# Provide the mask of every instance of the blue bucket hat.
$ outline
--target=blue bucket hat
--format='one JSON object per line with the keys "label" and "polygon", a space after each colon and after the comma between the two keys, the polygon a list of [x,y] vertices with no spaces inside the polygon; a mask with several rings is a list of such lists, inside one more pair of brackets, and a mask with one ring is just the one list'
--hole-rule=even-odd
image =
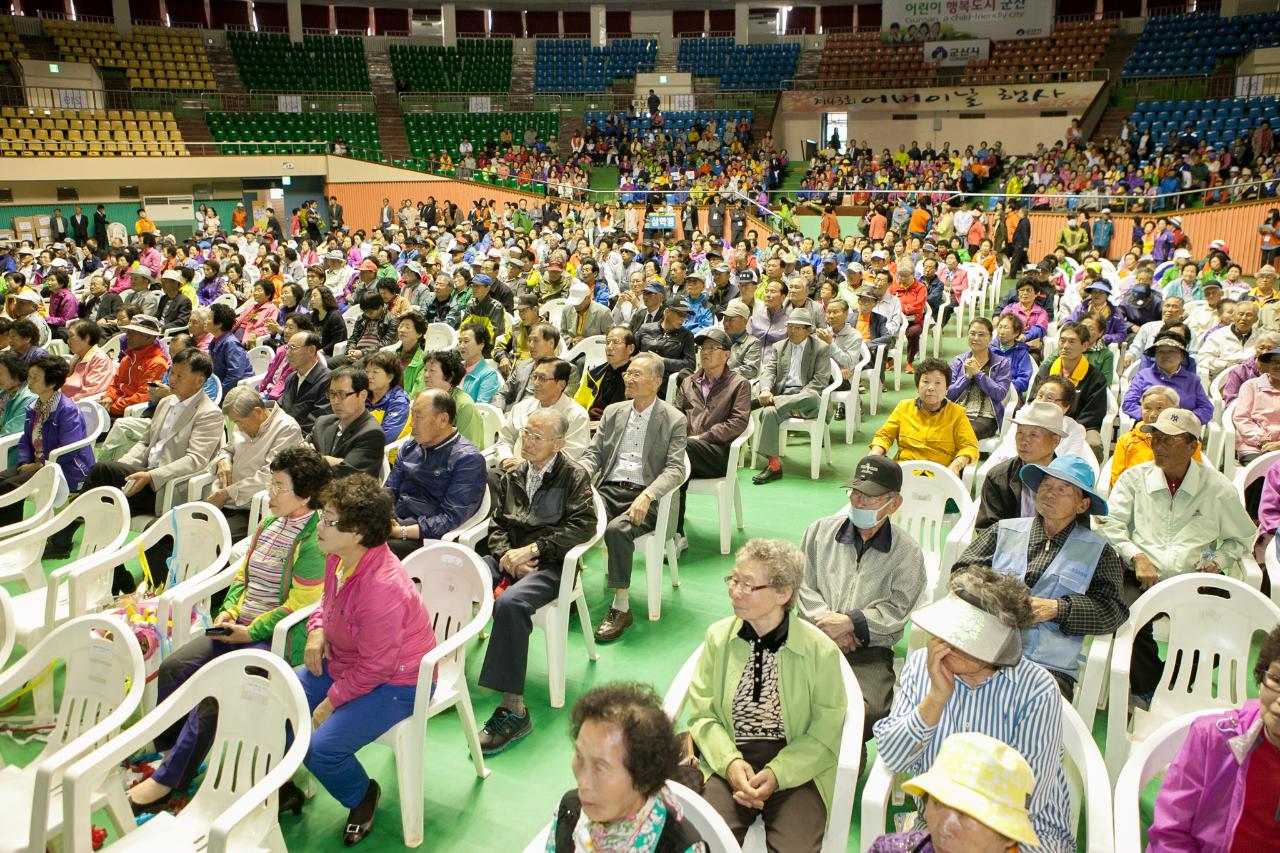
{"label": "blue bucket hat", "polygon": [[1089,512],[1093,515],[1107,515],[1109,510],[1106,500],[1095,492],[1095,476],[1093,470],[1083,458],[1073,455],[1057,456],[1048,466],[1032,464],[1022,466],[1019,475],[1024,484],[1035,491],[1046,475],[1073,485],[1080,489],[1090,500]]}

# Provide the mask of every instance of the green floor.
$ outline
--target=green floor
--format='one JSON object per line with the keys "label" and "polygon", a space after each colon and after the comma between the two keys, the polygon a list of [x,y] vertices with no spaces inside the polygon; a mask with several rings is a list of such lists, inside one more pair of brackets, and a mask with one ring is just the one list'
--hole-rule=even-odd
{"label": "green floor", "polygon": [[[430,723],[427,736],[425,826],[424,849],[444,851],[519,851],[547,823],[562,792],[573,787],[568,709],[551,710],[548,704],[545,651],[541,632],[535,632],[531,645],[527,699],[534,719],[534,733],[505,753],[487,760],[492,775],[484,782],[475,777],[456,714],[446,713]],[[701,640],[707,625],[731,614],[721,577],[730,570],[731,556],[720,556],[714,501],[709,497],[690,496],[687,527],[691,547],[680,563],[681,586],[676,590],[664,582],[662,617],[657,623],[646,620],[643,570],[638,562],[633,600],[638,621],[619,643],[600,647],[600,661],[588,663],[576,618],[571,623],[567,662],[567,696],[569,705],[589,686],[626,678],[650,683],[663,693],[684,661]],[[753,536],[778,537],[798,543],[806,526],[818,516],[839,510],[845,500],[839,486],[892,406],[909,392],[905,385],[902,393],[889,393],[877,418],[868,417],[853,446],[843,444],[843,422],[833,424],[833,464],[822,469],[822,480],[808,479],[808,447],[802,438],[794,440],[791,455],[784,463],[785,479],[766,486],[752,486],[748,469],[741,469],[746,529]],[[284,836],[292,850],[339,851],[347,812],[323,791],[308,804],[301,818],[283,817]],[[365,851],[403,849],[393,759],[389,749],[372,745],[359,754],[363,765],[382,783],[384,794],[374,832],[362,846]],[[609,604],[599,550],[590,555],[584,582],[593,619],[599,621]],[[482,722],[496,705],[496,696],[475,685],[484,650],[478,642],[469,650],[468,671],[476,714]],[[35,747],[16,747],[8,738],[0,738],[0,753],[8,763],[24,764],[36,753]],[[961,343],[948,333],[945,349],[948,355],[959,351]],[[857,850],[857,807],[848,849]],[[1106,731],[1102,714],[1094,732],[1101,744]],[[741,545],[747,534],[735,532],[734,547]]]}

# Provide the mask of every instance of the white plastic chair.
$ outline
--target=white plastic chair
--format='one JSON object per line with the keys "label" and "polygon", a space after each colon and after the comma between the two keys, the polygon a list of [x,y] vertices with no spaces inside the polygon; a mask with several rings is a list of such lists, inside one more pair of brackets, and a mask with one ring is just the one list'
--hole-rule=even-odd
{"label": "white plastic chair", "polygon": [[[357,305],[352,305],[345,310],[342,315],[347,328],[349,338],[354,332],[355,325],[357,321],[362,315],[362,309]],[[337,355],[336,348],[335,355]]]}
{"label": "white plastic chair", "polygon": [[883,372],[886,355],[889,349],[887,346],[875,346],[870,366],[862,371],[860,378],[866,380],[867,387],[869,412],[873,417],[878,414],[881,395],[884,391]]}
{"label": "white plastic chair", "polygon": [[428,325],[428,329],[424,337],[423,348],[427,351],[440,351],[457,349],[457,331],[447,324],[439,322],[433,322]]}
{"label": "white plastic chair", "polygon": [[539,316],[544,320],[558,326],[559,317],[563,312],[563,308],[567,301],[565,298],[553,298],[542,304],[539,309]]}
{"label": "white plastic chair", "polygon": [[481,417],[483,427],[483,443],[480,449],[485,450],[495,445],[504,421],[503,412],[495,405],[484,403],[476,403],[476,408]]}
{"label": "white plastic chair", "polygon": [[[1255,633],[1271,631],[1280,621],[1280,607],[1243,582],[1227,576],[1195,573],[1160,581],[1132,604],[1129,617],[1115,634],[1111,664],[1109,708],[1105,754],[1112,779],[1117,777],[1133,744],[1141,742],[1167,720],[1196,711],[1236,707],[1246,701],[1250,651]],[[1135,632],[1162,613],[1169,619],[1166,663],[1149,710],[1133,709],[1130,717],[1123,712],[1129,706],[1131,658]]]}
{"label": "white plastic chair", "polygon": [[120,358],[123,344],[123,339],[124,335],[118,334],[109,337],[101,346],[102,351],[114,362],[118,362]]}
{"label": "white plastic chair", "polygon": [[594,661],[598,659],[590,616],[577,567],[578,562],[589,549],[602,539],[607,522],[607,517],[602,499],[593,490],[593,500],[597,520],[595,532],[588,541],[569,550],[564,559],[559,593],[556,600],[542,607],[534,614],[533,625],[543,629],[547,645],[550,703],[553,708],[563,707],[565,702],[566,662],[570,610],[576,608],[589,660]]}
{"label": "white plastic chair", "polygon": [[[670,570],[673,587],[679,588],[678,554],[674,541],[675,531],[674,514],[678,508],[677,502],[681,486],[676,486],[658,500],[654,531],[637,537],[634,541],[635,551],[643,555],[646,573],[649,617],[652,622],[660,618],[662,591],[663,560],[664,554]],[[684,456],[684,477],[680,485],[689,479],[691,472],[690,460]]]}
{"label": "white plastic chair", "polygon": [[[457,527],[444,533],[439,540],[445,542],[458,542],[466,532],[478,526],[489,518],[491,513],[491,494],[487,487],[483,494],[481,503],[476,512]],[[431,540],[424,540],[424,547],[431,547]]]}
{"label": "white plastic chair", "polygon": [[236,296],[231,293],[222,293],[213,300],[212,304],[224,304],[231,308],[235,312],[238,308],[239,304]]}
{"label": "white plastic chair", "polygon": [[47,462],[36,474],[20,486],[8,493],[0,496],[0,506],[23,505],[28,499],[34,503],[34,511],[17,521],[0,527],[0,540],[5,540],[43,524],[52,517],[60,497],[64,499],[67,492],[66,482],[59,466]]}
{"label": "white plastic chair", "polygon": [[[991,454],[998,448],[1012,427],[1014,415],[1020,403],[1020,397],[1016,387],[1011,382],[1003,403],[1003,416],[996,435],[990,438],[978,440],[978,448],[981,454]],[[966,471],[972,466],[966,466]]]}
{"label": "white plastic chair", "polygon": [[[7,817],[8,830],[0,836],[0,851],[40,851],[64,834],[65,770],[105,738],[119,731],[140,705],[145,677],[142,653],[135,636],[119,618],[102,615],[88,615],[60,626],[0,675],[0,694],[7,695],[36,678],[53,679],[52,666],[61,659],[65,668],[65,682],[49,738],[40,754],[25,766],[10,766],[0,770],[0,809]],[[124,834],[135,826],[118,763],[105,767],[96,782],[83,788],[82,797],[85,803],[84,833],[90,830],[89,811],[106,807],[118,833]]]}
{"label": "white plastic chair", "polygon": [[[831,460],[831,442],[828,422],[831,410],[831,396],[843,381],[837,364],[831,359],[830,364],[833,379],[823,390],[820,395],[818,411],[813,417],[798,418],[794,417],[782,418],[779,422],[778,445],[780,457],[786,455],[788,433],[799,432],[807,434],[810,440],[810,459],[811,479],[815,480],[819,479],[821,466],[824,460],[829,464]],[[760,439],[758,433],[755,440],[757,448]]]}
{"label": "white plastic chair", "polygon": [[265,374],[275,356],[275,350],[268,346],[264,345],[258,345],[248,351],[248,359],[255,375],[265,375]]}
{"label": "white plastic chair", "polygon": [[[840,667],[847,701],[847,705],[837,757],[836,776],[821,853],[843,853],[847,850],[863,742],[862,736],[865,711],[861,689],[851,668],[841,654]],[[673,721],[679,721],[683,713],[691,681],[704,647],[700,644],[682,666],[665,695],[663,703],[664,710]],[[757,822],[748,835],[743,846],[744,850],[763,850],[765,846],[761,822]],[[820,633],[819,629],[807,622],[797,620],[796,624],[804,630]]]}
{"label": "white plastic chair", "polygon": [[[310,711],[300,684],[288,665],[263,650],[247,649],[226,654],[198,669],[192,677],[140,721],[72,765],[64,776],[65,821],[71,825],[69,853],[89,853],[92,849],[90,792],[128,756],[139,750],[163,730],[180,721],[204,698],[235,699],[221,702],[207,769],[196,795],[177,816],[163,811],[123,838],[111,844],[109,849],[122,851],[203,850],[214,852],[286,849],[278,822],[277,790],[301,767],[311,739]],[[286,727],[292,730],[292,743],[286,742]]]}
{"label": "white plastic chair", "polygon": [[86,432],[84,439],[52,449],[47,455],[47,462],[55,463],[62,457],[75,452],[84,447],[92,448],[98,437],[105,433],[110,421],[107,411],[96,402],[83,400],[76,404],[84,420]]}
{"label": "white plastic chair", "polygon": [[98,487],[80,495],[66,509],[37,526],[6,540],[0,552],[0,582],[22,579],[27,591],[45,588],[46,580],[42,567],[43,549],[53,535],[74,522],[83,522],[80,544],[73,559],[80,559],[100,551],[119,547],[128,535],[129,513],[127,500],[120,490],[112,487]]}
{"label": "white plastic chair", "polygon": [[170,566],[150,566],[155,582],[166,581],[166,588],[160,598],[157,616],[161,625],[171,621],[170,636],[174,650],[192,639],[190,615],[193,607],[200,603],[208,610],[209,598],[213,591],[205,585],[226,571],[232,544],[230,532],[224,515],[214,505],[197,501],[175,507],[156,520],[138,537],[125,548],[134,554],[151,547],[167,537],[173,539]]}
{"label": "white plastic chair", "polygon": [[[430,542],[404,560],[404,570],[416,584],[432,618],[436,646],[422,658],[419,669],[413,714],[380,736],[376,742],[392,749],[396,763],[404,841],[406,847],[420,847],[424,838],[424,778],[427,722],[435,715],[456,706],[479,779],[488,778],[479,742],[479,732],[466,681],[466,647],[479,634],[492,616],[493,600],[490,570],[471,549],[455,543]],[[283,656],[288,629],[308,619],[318,602],[286,616],[274,629],[272,653]],[[431,687],[434,672],[436,685],[433,693]]]}
{"label": "white plastic chair", "polygon": [[580,357],[584,359],[582,367],[583,372],[606,361],[605,352],[605,335],[595,335],[585,338],[571,348],[562,356],[563,360],[571,362]]}
{"label": "white plastic chair", "polygon": [[737,475],[737,471],[742,449],[751,438],[756,428],[755,420],[748,418],[744,432],[734,439],[729,448],[728,463],[725,476],[714,478],[692,478],[688,480],[688,494],[710,495],[715,497],[718,509],[720,538],[720,553],[730,554],[732,533],[731,524],[731,511],[736,517],[736,526],[740,531],[744,528],[741,490]]}
{"label": "white plastic chair", "polygon": [[[1085,812],[1087,827],[1084,850],[1088,853],[1112,853],[1139,849],[1113,846],[1114,835],[1110,783],[1103,759],[1088,729],[1065,697],[1062,701],[1062,738],[1073,825],[1078,827],[1080,812]],[[885,828],[891,799],[896,805],[904,804],[906,795],[900,790],[900,785],[907,777],[897,778],[881,758],[877,757],[866,780],[861,803],[859,851],[865,853],[878,836],[892,829]]]}
{"label": "white plastic chair", "polygon": [[16,633],[15,614],[12,600],[8,592],[0,585],[0,672],[8,662],[9,658],[16,643]]}
{"label": "white plastic chair", "polygon": [[1149,781],[1164,771],[1176,758],[1195,720],[1204,715],[1221,713],[1218,709],[1183,715],[1168,721],[1150,734],[1142,743],[1135,745],[1120,772],[1115,784],[1114,813],[1116,850],[1142,850],[1144,845],[1141,829],[1140,793]]}
{"label": "white plastic chair", "polygon": [[[927,604],[945,595],[952,566],[972,536],[978,505],[958,477],[944,466],[929,461],[908,461],[900,463],[903,475],[902,506],[895,514],[894,523],[903,528],[917,541],[923,552],[927,577],[920,604]],[[958,515],[948,515],[945,510],[949,499],[960,509]]]}
{"label": "white plastic chair", "polygon": [[1240,466],[1236,454],[1236,441],[1237,433],[1233,418],[1236,405],[1238,401],[1233,401],[1224,411],[1220,420],[1222,435],[1220,450],[1220,470],[1229,478],[1234,478],[1236,471]]}
{"label": "white plastic chair", "polygon": [[[726,822],[706,800],[680,783],[668,779],[666,786],[673,799],[680,804],[684,818],[705,842],[708,853],[740,853],[741,849]],[[544,853],[552,827],[549,823],[525,849],[523,853]]]}
{"label": "white plastic chair", "polygon": [[[1280,463],[1280,451],[1273,451],[1261,455],[1235,473],[1234,482],[1241,505],[1247,505],[1246,492],[1256,481],[1265,477],[1273,465]],[[1269,574],[1272,600],[1280,605],[1280,571],[1276,571],[1269,559],[1264,566],[1259,566],[1251,552],[1245,554],[1242,559],[1242,568],[1245,581],[1254,588],[1261,589],[1263,570]]]}
{"label": "white plastic chair", "polygon": [[850,376],[848,390],[834,391],[831,396],[831,406],[844,406],[845,444],[852,444],[854,432],[860,430],[861,420],[861,390],[860,385],[865,371],[871,365],[872,357],[870,350],[864,342]]}

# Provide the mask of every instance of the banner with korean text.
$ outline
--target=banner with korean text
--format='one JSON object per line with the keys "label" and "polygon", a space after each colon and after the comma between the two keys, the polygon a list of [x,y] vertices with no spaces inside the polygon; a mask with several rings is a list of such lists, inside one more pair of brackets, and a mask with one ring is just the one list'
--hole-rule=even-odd
{"label": "banner with korean text", "polygon": [[823,113],[837,111],[864,112],[911,113],[963,112],[968,113],[1039,113],[1045,111],[1063,111],[1077,113],[1087,108],[1097,95],[1103,83],[1093,82],[1012,84],[1003,86],[963,86],[950,88],[837,90],[819,91],[784,91],[780,97],[778,113]]}
{"label": "banner with korean text", "polygon": [[1055,4],[1049,0],[884,0],[881,28],[883,40],[893,43],[911,43],[972,38],[1005,39],[1046,37],[1052,33]]}

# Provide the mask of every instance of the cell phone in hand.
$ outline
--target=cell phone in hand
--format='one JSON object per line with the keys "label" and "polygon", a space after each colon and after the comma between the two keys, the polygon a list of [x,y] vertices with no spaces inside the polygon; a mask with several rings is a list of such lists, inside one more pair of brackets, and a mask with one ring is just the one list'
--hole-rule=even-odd
{"label": "cell phone in hand", "polygon": [[232,626],[224,625],[216,625],[205,629],[205,635],[208,637],[213,637],[230,636],[233,632]]}

